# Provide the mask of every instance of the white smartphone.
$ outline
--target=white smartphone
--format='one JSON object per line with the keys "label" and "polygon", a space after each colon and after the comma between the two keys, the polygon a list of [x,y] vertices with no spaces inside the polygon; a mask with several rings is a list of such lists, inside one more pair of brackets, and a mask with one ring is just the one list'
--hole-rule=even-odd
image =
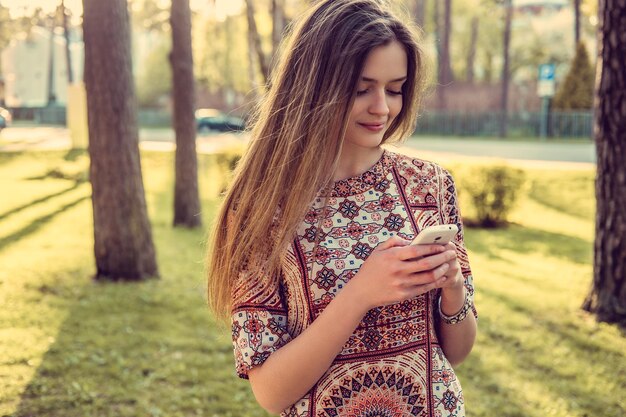
{"label": "white smartphone", "polygon": [[411,243],[412,245],[419,244],[439,244],[444,245],[450,242],[458,232],[458,227],[454,224],[445,224],[441,225],[428,226],[419,232],[419,233]]}

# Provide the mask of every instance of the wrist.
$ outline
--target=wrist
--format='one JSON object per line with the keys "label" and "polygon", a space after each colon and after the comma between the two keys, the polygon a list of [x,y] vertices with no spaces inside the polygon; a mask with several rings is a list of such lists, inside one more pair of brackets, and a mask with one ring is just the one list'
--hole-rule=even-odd
{"label": "wrist", "polygon": [[466,291],[463,284],[452,287],[444,287],[441,292],[440,299],[440,311],[443,315],[448,316],[452,316],[459,312],[463,307],[466,297]]}
{"label": "wrist", "polygon": [[467,291],[463,288],[463,295],[462,302],[458,310],[450,308],[450,311],[454,311],[453,313],[449,313],[448,311],[444,309],[443,304],[444,299],[442,295],[439,299],[438,307],[439,311],[439,317],[445,324],[452,325],[462,322],[472,310],[473,306],[472,300]]}

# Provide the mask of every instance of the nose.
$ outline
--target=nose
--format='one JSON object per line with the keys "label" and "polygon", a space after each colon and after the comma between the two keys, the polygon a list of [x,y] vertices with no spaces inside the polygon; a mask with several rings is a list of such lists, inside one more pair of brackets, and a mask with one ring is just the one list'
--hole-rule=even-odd
{"label": "nose", "polygon": [[376,94],[372,94],[372,101],[368,109],[371,114],[378,115],[387,115],[389,112],[389,107],[387,101],[387,96],[385,90],[381,89],[382,90],[377,90]]}

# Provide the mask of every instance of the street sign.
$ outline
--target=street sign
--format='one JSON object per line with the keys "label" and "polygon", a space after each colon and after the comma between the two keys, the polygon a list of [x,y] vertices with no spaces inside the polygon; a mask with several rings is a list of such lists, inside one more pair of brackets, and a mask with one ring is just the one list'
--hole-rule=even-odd
{"label": "street sign", "polygon": [[550,97],[554,96],[555,92],[555,64],[539,64],[538,79],[538,87],[537,92],[540,97]]}

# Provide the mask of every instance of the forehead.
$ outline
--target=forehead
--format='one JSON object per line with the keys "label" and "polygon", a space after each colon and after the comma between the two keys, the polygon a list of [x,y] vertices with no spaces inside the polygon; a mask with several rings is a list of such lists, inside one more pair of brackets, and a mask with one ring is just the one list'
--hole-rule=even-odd
{"label": "forehead", "polygon": [[366,59],[361,76],[381,82],[386,82],[397,79],[402,78],[407,76],[407,55],[404,46],[396,40],[388,44],[377,47],[370,51]]}

